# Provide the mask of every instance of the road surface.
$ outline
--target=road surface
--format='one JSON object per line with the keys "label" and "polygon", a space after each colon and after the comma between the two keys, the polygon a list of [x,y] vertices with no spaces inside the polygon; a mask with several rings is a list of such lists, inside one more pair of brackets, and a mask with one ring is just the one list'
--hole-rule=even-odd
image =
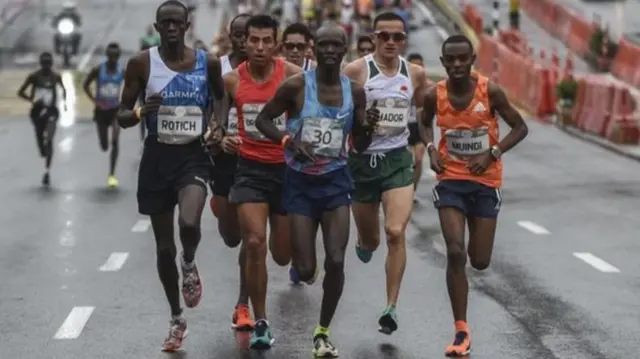
{"label": "road surface", "polygon": [[[317,321],[322,285],[291,287],[287,282],[287,270],[270,263],[268,311],[276,336],[276,346],[264,356],[247,353],[245,336],[235,336],[229,328],[230,314],[236,298],[237,277],[236,250],[226,249],[217,233],[215,220],[208,211],[203,215],[203,240],[197,257],[206,290],[199,308],[186,311],[190,330],[183,354],[165,355],[158,351],[167,331],[168,309],[155,269],[155,246],[148,220],[137,214],[135,195],[140,146],[135,128],[123,132],[118,170],[121,188],[113,192],[104,188],[109,156],[99,152],[93,125],[84,121],[58,130],[51,191],[39,188],[42,162],[36,154],[32,128],[26,118],[6,118],[0,121],[1,198],[7,210],[0,212],[0,223],[7,231],[0,241],[0,269],[4,277],[0,300],[3,316],[3,354],[10,358],[54,359],[119,358],[305,358],[310,356],[312,327]],[[637,340],[638,300],[640,293],[637,229],[640,165],[563,134],[553,128],[529,120],[530,134],[524,143],[505,156],[504,204],[499,223],[492,268],[482,274],[469,269],[471,286],[469,318],[473,331],[474,359],[579,359],[627,358],[640,350]],[[358,262],[352,248],[348,251],[346,288],[332,332],[343,359],[396,359],[439,358],[453,334],[444,278],[445,257],[437,217],[429,202],[433,179],[428,173],[419,189],[420,203],[408,228],[408,264],[399,306],[400,330],[389,338],[377,332],[377,317],[384,304],[384,245],[367,266]],[[426,28],[411,39],[423,49],[441,47],[434,29]],[[437,50],[423,53],[431,63]]]}

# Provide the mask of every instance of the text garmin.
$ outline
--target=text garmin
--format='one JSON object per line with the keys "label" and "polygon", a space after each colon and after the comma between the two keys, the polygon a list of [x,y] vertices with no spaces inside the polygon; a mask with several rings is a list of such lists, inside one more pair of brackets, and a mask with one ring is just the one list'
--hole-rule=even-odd
{"label": "text garmin", "polygon": [[163,91],[161,94],[162,97],[167,99],[171,98],[192,99],[196,98],[200,96],[200,93],[197,91],[188,91],[190,92],[182,91]]}

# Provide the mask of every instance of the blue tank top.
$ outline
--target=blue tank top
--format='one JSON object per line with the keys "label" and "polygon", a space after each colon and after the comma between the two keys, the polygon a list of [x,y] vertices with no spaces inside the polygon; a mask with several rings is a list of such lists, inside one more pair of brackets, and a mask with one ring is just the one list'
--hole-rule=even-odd
{"label": "blue tank top", "polygon": [[352,128],[354,107],[351,89],[351,83],[348,77],[341,75],[341,80],[343,104],[340,108],[321,104],[318,99],[316,75],[316,70],[312,69],[304,73],[305,88],[304,93],[304,106],[298,115],[291,117],[287,120],[287,132],[298,140],[312,143],[316,146],[314,150],[316,157],[315,163],[297,161],[290,150],[285,150],[285,160],[288,166],[294,170],[313,175],[320,175],[346,167],[347,162],[346,139]]}
{"label": "blue tank top", "polygon": [[149,48],[150,64],[150,70],[145,92],[147,98],[154,94],[160,93],[163,98],[162,104],[159,108],[157,115],[145,118],[145,122],[150,136],[157,136],[158,142],[176,145],[187,144],[199,139],[205,132],[208,124],[207,111],[209,103],[209,89],[207,63],[207,52],[200,50],[196,50],[196,62],[193,70],[182,72],[177,72],[170,69],[165,65],[158,52],[158,47]]}
{"label": "blue tank top", "polygon": [[96,101],[100,109],[111,109],[118,108],[120,103],[119,99],[120,97],[120,91],[124,76],[124,70],[120,64],[117,65],[115,73],[109,73],[106,62],[103,62],[100,66],[97,79],[96,88]]}

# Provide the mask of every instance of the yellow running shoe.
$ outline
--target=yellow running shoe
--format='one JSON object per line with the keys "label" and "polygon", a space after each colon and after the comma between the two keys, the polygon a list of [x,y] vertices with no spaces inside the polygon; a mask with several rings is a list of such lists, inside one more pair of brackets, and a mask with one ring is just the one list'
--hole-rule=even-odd
{"label": "yellow running shoe", "polygon": [[119,183],[118,179],[114,176],[110,175],[111,176],[108,176],[107,184],[109,188],[114,188],[118,187]]}

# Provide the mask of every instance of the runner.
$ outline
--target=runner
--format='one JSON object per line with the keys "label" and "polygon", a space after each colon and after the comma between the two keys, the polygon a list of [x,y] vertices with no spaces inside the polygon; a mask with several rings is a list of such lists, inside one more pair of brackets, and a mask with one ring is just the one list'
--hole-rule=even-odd
{"label": "runner", "polygon": [[[442,232],[447,246],[447,267],[446,280],[454,317],[455,333],[453,343],[446,348],[446,356],[466,356],[471,350],[470,334],[466,316],[467,312],[468,286],[465,270],[468,253],[472,267],[481,271],[488,267],[491,258],[498,213],[501,205],[502,166],[501,155],[511,149],[526,137],[528,130],[520,114],[511,106],[502,90],[483,76],[470,73],[475,59],[471,43],[464,35],[453,35],[443,42],[441,60],[449,79],[441,81],[426,93],[421,121],[424,127],[422,141],[426,143],[432,169],[438,174],[438,182],[433,191],[434,206],[438,209]],[[512,128],[510,132],[500,141],[499,136],[499,126],[495,112]],[[440,131],[441,138],[437,148],[433,143],[433,118],[435,114]],[[469,241],[468,252],[465,249],[465,217],[469,231]]]}
{"label": "runner", "polygon": [[312,37],[309,41],[309,45],[305,53],[305,56],[307,59],[315,62],[316,58],[315,57],[315,41],[313,37],[312,35]]}
{"label": "runner", "polygon": [[[237,147],[239,143],[237,115],[236,108],[232,107],[229,111],[226,133],[221,143],[223,151],[214,156],[215,167],[212,172],[213,184],[211,188],[213,195],[211,202],[211,208],[218,220],[218,231],[228,247],[235,248],[241,243],[241,239],[236,206],[229,203],[228,198],[230,190],[233,184],[237,165]],[[232,52],[220,58],[223,75],[231,72],[247,59],[245,47],[246,31],[246,24],[251,15],[241,14],[231,20],[229,36],[232,46]],[[245,246],[241,245],[239,253],[240,287],[238,300],[232,315],[232,327],[238,330],[248,330],[253,328],[253,324],[248,307],[249,302],[244,275]]]}
{"label": "runner", "polygon": [[[172,352],[181,348],[187,325],[180,303],[178,282],[179,276],[175,261],[177,249],[174,240],[174,211],[177,203],[179,209],[178,218],[179,230],[183,251],[180,257],[182,272],[182,291],[186,307],[193,308],[200,302],[202,294],[202,283],[195,261],[195,253],[200,240],[200,221],[207,194],[207,183],[211,164],[202,147],[202,136],[205,132],[208,121],[205,116],[209,103],[209,87],[218,103],[223,99],[224,92],[219,60],[207,57],[205,51],[196,51],[185,46],[184,39],[188,24],[188,12],[186,6],[176,0],[167,0],[157,8],[155,26],[161,37],[161,44],[135,56],[130,60],[125,71],[125,81],[118,121],[122,128],[134,127],[141,120],[145,121],[148,132],[140,164],[137,195],[139,212],[150,217],[157,248],[157,269],[171,309],[170,332],[161,349]],[[146,101],[142,107],[132,110],[142,90],[146,93]],[[216,115],[222,115],[216,106]]]}
{"label": "runner", "polygon": [[[140,51],[146,50],[154,46],[158,46],[160,43],[160,38],[154,28],[152,24],[147,27],[146,34],[140,40]],[[144,121],[140,121],[139,130],[140,128],[140,138],[143,143],[146,135],[146,130]],[[140,94],[139,102],[139,106],[142,106],[145,98],[144,92]]]}
{"label": "runner", "polygon": [[[241,232],[247,234],[242,238],[247,248],[247,256],[245,272],[247,287],[256,320],[250,346],[256,349],[269,349],[274,341],[266,316],[266,302],[267,280],[266,255],[267,248],[266,227],[268,219],[271,229],[269,247],[274,261],[283,267],[290,263],[289,221],[281,202],[282,183],[285,169],[283,149],[267,140],[255,127],[255,119],[262,108],[274,95],[279,84],[289,77],[303,70],[275,56],[277,44],[278,23],[268,15],[256,15],[249,19],[246,26],[247,30],[246,50],[249,59],[233,71],[224,75],[225,89],[235,102],[238,114],[238,127],[241,141],[238,147],[239,158],[235,181],[230,193],[229,202],[237,205]],[[228,118],[221,116],[215,129],[222,128]],[[278,127],[284,131],[284,118],[279,118]],[[213,136],[209,139],[215,143],[217,138]]]}
{"label": "runner", "polygon": [[358,57],[361,58],[374,52],[375,47],[373,41],[369,35],[363,35],[358,38],[357,43],[357,47]]}
{"label": "runner", "polygon": [[[30,112],[30,116],[35,132],[37,144],[41,157],[45,157],[45,171],[41,181],[43,186],[50,186],[50,171],[53,155],[53,140],[55,135],[57,122],[59,115],[57,90],[57,86],[61,87],[62,91],[65,111],[66,111],[66,90],[62,82],[61,75],[52,70],[53,62],[53,56],[50,52],[45,52],[40,55],[40,69],[28,75],[24,82],[18,90],[18,96],[32,103]],[[25,91],[31,86],[30,95]]]}
{"label": "runner", "polygon": [[[345,251],[349,237],[351,193],[353,189],[352,179],[347,164],[346,139],[348,134],[354,137],[354,143],[364,150],[370,144],[373,127],[380,116],[377,110],[370,110],[365,117],[366,98],[363,87],[353,83],[345,76],[340,74],[340,64],[347,50],[347,36],[341,27],[327,25],[317,30],[317,48],[318,68],[290,78],[279,88],[275,96],[264,108],[256,120],[256,127],[268,138],[284,147],[287,164],[283,201],[290,216],[293,251],[293,264],[302,281],[313,281],[317,267],[315,244],[318,225],[322,226],[325,254],[324,266],[326,273],[323,282],[324,291],[319,322],[313,333],[313,354],[319,357],[338,358],[338,351],[329,340],[329,327],[342,293],[344,282],[344,263]],[[286,112],[288,116],[286,134],[273,123]]]}
{"label": "runner", "polygon": [[[118,61],[120,57],[120,46],[116,43],[111,43],[107,45],[106,54],[107,60],[101,64],[93,68],[85,79],[83,88],[88,98],[95,104],[94,113],[94,119],[97,129],[99,144],[103,152],[107,151],[109,147],[109,129],[111,129],[111,143],[110,166],[109,174],[107,180],[107,184],[110,188],[114,188],[118,186],[119,182],[115,176],[115,169],[119,151],[119,138],[120,128],[115,122],[115,118],[120,105],[119,100],[121,88],[124,77],[124,72]],[[96,85],[95,97],[93,94],[90,87],[94,81]]]}
{"label": "runner", "polygon": [[426,90],[427,78],[424,69],[409,63],[399,55],[406,39],[403,19],[390,11],[379,15],[374,21],[375,35],[375,52],[351,63],[344,69],[344,73],[355,81],[365,84],[368,102],[379,100],[381,119],[371,145],[364,153],[350,153],[349,163],[355,182],[353,213],[359,236],[355,251],[363,263],[369,262],[380,241],[379,209],[381,201],[385,215],[384,222],[388,251],[386,265],[387,306],[379,320],[381,333],[390,334],[398,328],[396,306],[406,262],[405,229],[411,215],[413,194],[413,157],[407,148],[409,132],[407,125],[410,103],[413,99],[420,108]]}
{"label": "runner", "polygon": [[[408,124],[410,133],[408,140],[409,145],[412,150],[414,158],[414,175],[413,179],[414,187],[414,192],[416,191],[422,175],[423,171],[422,165],[425,151],[424,145],[421,141],[417,119],[421,115],[422,109],[417,107],[412,103]],[[423,57],[417,53],[413,53],[408,55],[407,59],[409,62],[418,66],[424,69]],[[415,198],[413,203],[416,203]]]}
{"label": "runner", "polygon": [[281,51],[283,56],[287,61],[296,65],[306,71],[316,66],[315,63],[310,59],[306,57],[306,53],[309,46],[312,36],[307,26],[301,23],[295,23],[288,26],[282,33],[282,40]]}

